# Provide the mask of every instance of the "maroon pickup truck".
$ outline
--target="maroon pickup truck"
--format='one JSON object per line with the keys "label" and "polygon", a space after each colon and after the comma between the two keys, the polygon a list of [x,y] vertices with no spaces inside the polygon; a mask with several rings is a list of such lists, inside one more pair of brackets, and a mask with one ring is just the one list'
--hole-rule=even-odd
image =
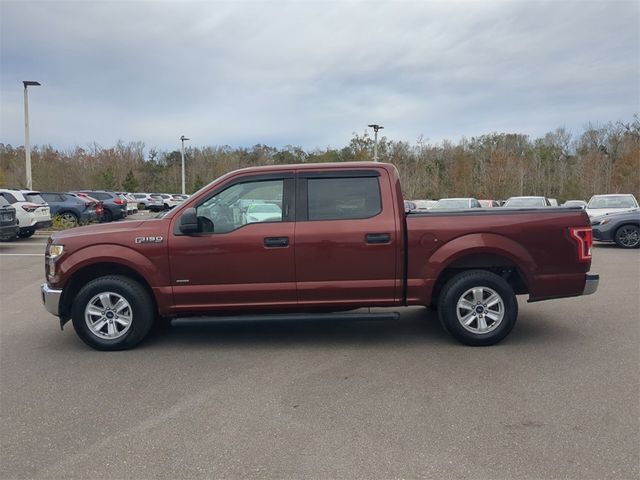
{"label": "maroon pickup truck", "polygon": [[592,236],[587,214],[580,208],[440,210],[416,214],[405,214],[398,173],[394,165],[378,163],[341,163],[257,167],[230,172],[207,186],[171,211],[149,220],[81,227],[52,235],[46,249],[46,282],[41,288],[45,309],[59,317],[62,327],[70,318],[79,337],[92,347],[103,350],[132,348],[146,336],[155,321],[181,317],[339,318],[397,318],[398,312],[352,312],[361,307],[397,307],[416,305],[437,307],[443,327],[461,342],[471,345],[493,345],[508,334],[517,320],[517,294],[528,294],[530,301],[591,294],[597,289],[598,275],[590,273]]}

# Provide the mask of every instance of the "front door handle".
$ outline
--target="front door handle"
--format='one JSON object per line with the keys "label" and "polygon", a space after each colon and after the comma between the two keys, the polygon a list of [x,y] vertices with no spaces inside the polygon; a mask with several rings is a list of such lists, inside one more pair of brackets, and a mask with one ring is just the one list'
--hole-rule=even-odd
{"label": "front door handle", "polygon": [[389,233],[370,233],[366,235],[366,244],[385,244],[390,242],[391,236]]}
{"label": "front door handle", "polygon": [[289,246],[289,237],[265,237],[264,240],[264,246],[270,248],[281,248]]}

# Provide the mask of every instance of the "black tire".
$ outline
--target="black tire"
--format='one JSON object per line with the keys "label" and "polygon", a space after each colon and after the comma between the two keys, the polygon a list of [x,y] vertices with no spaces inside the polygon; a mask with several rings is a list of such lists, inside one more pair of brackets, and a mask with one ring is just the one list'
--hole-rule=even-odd
{"label": "black tire", "polygon": [[104,222],[112,222],[113,220],[113,215],[111,211],[109,209],[105,208],[103,211],[102,220]]}
{"label": "black tire", "polygon": [[640,248],[640,227],[635,225],[627,224],[628,225],[623,225],[618,228],[615,233],[614,238],[615,243],[620,247],[629,249],[634,248]]}
{"label": "black tire", "polygon": [[67,224],[73,227],[78,226],[79,222],[79,218],[75,213],[66,211],[60,214],[59,215],[60,219]]}
{"label": "black tire", "polygon": [[[72,310],[72,322],[77,335],[87,344],[96,350],[123,350],[132,348],[141,342],[152,328],[155,318],[155,314],[153,302],[147,290],[138,282],[125,276],[111,275],[92,280],[83,287],[73,301]],[[130,315],[129,327],[122,333],[116,332],[122,336],[110,339],[98,336],[89,326],[85,320],[85,309],[98,295],[108,293],[113,294],[112,299],[119,297],[124,298],[130,307],[127,311]],[[104,316],[104,321],[114,325],[103,325],[110,328],[125,330],[112,316],[110,321]],[[107,332],[101,334],[106,336]],[[119,318],[115,314],[115,319]]]}
{"label": "black tire", "polygon": [[[496,344],[506,337],[515,325],[517,319],[518,307],[516,296],[510,285],[501,277],[493,273],[482,270],[471,270],[459,274],[449,280],[442,290],[438,302],[439,319],[445,330],[462,343],[473,346],[486,346]],[[491,305],[496,301],[494,294],[499,298],[499,303]],[[469,306],[459,306],[459,301],[463,304]],[[479,303],[475,301],[482,297]],[[480,294],[476,298],[476,291]]]}
{"label": "black tire", "polygon": [[18,237],[24,239],[29,238],[34,235],[35,231],[35,229],[28,229],[24,228],[26,229],[20,229],[18,235]]}

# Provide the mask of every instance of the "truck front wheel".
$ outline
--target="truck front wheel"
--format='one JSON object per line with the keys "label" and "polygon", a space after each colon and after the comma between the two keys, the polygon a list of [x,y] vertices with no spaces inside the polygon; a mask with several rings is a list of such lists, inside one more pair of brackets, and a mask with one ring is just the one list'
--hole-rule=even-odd
{"label": "truck front wheel", "polygon": [[122,350],[131,348],[141,342],[151,329],[155,317],[153,303],[147,290],[136,281],[125,276],[111,275],[95,279],[86,284],[80,291],[74,300],[72,308],[72,320],[75,331],[82,340],[90,346],[99,350]]}
{"label": "truck front wheel", "polygon": [[451,335],[464,344],[475,346],[483,346],[496,344],[508,335],[515,324],[517,318],[518,308],[517,300],[514,292],[510,285],[501,277],[491,272],[480,270],[471,270],[459,274],[449,280],[442,290],[438,303],[439,318],[443,326]]}

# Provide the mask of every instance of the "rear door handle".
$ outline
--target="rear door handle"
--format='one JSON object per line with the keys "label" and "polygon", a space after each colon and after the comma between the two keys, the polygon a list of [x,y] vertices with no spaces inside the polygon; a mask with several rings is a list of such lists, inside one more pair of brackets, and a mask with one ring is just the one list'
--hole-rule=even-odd
{"label": "rear door handle", "polygon": [[264,240],[264,246],[270,248],[281,248],[289,246],[289,237],[265,237]]}
{"label": "rear door handle", "polygon": [[368,233],[370,234],[366,234],[366,243],[369,244],[385,244],[390,242],[391,235],[387,233]]}

